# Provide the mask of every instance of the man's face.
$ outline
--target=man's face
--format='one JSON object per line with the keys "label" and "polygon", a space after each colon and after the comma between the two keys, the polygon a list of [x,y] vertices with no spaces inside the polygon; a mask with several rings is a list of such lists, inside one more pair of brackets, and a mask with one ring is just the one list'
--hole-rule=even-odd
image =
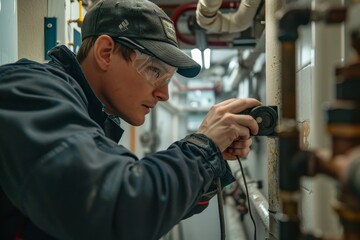
{"label": "man's face", "polygon": [[[104,74],[101,93],[103,104],[105,104],[105,110],[107,113],[116,115],[120,117],[130,124],[138,126],[144,123],[145,117],[157,103],[159,101],[165,101],[169,99],[168,90],[168,86],[167,82],[157,85],[143,74],[134,64],[137,58],[137,54],[135,51],[131,56],[131,61],[127,62],[119,53],[114,53],[111,58],[111,62],[108,71]],[[145,69],[147,74],[154,69]]]}

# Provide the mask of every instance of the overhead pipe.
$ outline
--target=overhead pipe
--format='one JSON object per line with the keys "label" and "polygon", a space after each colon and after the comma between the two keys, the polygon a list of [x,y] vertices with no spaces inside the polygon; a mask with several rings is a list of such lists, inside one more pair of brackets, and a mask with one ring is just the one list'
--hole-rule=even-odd
{"label": "overhead pipe", "polygon": [[245,68],[245,69],[249,69],[253,66],[260,55],[260,54],[265,52],[265,31],[263,31],[260,36],[255,47],[251,51],[251,52],[248,57],[245,58],[241,60],[241,66]]}
{"label": "overhead pipe", "polygon": [[250,26],[260,4],[262,0],[245,0],[241,1],[240,5],[235,13],[223,13],[219,10],[222,6],[222,0],[199,0],[197,5],[196,14],[197,21],[199,25],[210,32],[221,33],[229,33],[240,32],[246,29]]}
{"label": "overhead pipe", "polygon": [[[172,15],[171,17],[174,23],[176,33],[178,40],[186,44],[191,45],[196,45],[196,39],[187,37],[182,34],[177,25],[178,19],[179,21],[180,16],[187,12],[195,12],[197,9],[197,4],[195,3],[187,3],[189,4],[185,4],[181,5],[174,10]],[[209,47],[229,47],[229,45],[230,39],[217,39],[217,41],[206,39],[209,41],[207,42]],[[232,1],[230,2],[221,3],[220,9],[235,9],[239,7],[239,2]],[[221,36],[221,38],[225,38],[228,36]]]}

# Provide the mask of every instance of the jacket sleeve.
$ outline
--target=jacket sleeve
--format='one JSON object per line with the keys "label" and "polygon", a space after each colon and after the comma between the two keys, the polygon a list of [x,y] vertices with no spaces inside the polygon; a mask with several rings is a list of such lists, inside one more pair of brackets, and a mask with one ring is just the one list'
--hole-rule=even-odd
{"label": "jacket sleeve", "polygon": [[[197,201],[193,203],[193,205],[186,214],[183,219],[185,219],[191,217],[192,215],[200,213],[206,209],[209,205],[209,201],[220,191],[226,186],[235,181],[235,179],[232,174],[230,167],[226,161],[225,162],[224,160],[226,169],[224,175],[218,178],[220,178],[220,182],[221,186],[216,185],[216,179],[214,179],[214,180],[206,191],[207,192],[203,193]],[[199,134],[192,134],[188,136],[187,135],[186,140],[196,145],[201,148],[206,148],[212,145],[209,143],[213,140],[208,139],[205,135]]]}
{"label": "jacket sleeve", "polygon": [[211,186],[214,179],[219,177],[229,178],[227,168],[218,149],[212,141],[201,147],[185,139],[175,142],[166,150],[147,156],[140,160],[128,150],[105,137],[103,131],[87,114],[87,103],[83,94],[73,83],[59,79],[54,83],[54,76],[46,73],[35,74],[31,71],[8,71],[5,76],[0,74],[0,124],[2,131],[0,138],[0,184],[9,199],[42,230],[59,239],[130,239],[158,239],[167,232],[191,211],[194,205]]}
{"label": "jacket sleeve", "polygon": [[226,162],[226,166],[229,168],[226,173],[223,177],[220,177],[221,186],[217,185],[215,179],[212,183],[208,190],[203,194],[200,197],[197,201],[193,203],[193,205],[186,214],[183,218],[184,219],[188,218],[194,215],[194,214],[198,214],[204,211],[209,205],[211,199],[221,191],[226,186],[235,181],[235,179],[232,174],[229,166]]}

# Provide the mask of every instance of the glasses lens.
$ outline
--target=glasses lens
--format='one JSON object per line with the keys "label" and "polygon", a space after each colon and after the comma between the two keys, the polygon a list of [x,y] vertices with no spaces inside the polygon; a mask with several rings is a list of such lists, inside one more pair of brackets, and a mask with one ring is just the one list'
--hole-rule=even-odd
{"label": "glasses lens", "polygon": [[157,87],[161,87],[165,85],[169,82],[171,78],[174,74],[176,72],[177,68],[169,65],[156,58],[140,52],[137,50],[135,50],[136,54],[136,57],[134,61],[133,60],[133,65],[137,72],[154,86]]}

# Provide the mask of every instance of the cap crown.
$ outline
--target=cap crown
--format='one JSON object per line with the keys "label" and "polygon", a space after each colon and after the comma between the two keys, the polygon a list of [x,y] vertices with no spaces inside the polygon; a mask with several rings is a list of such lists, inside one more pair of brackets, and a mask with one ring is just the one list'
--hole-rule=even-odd
{"label": "cap crown", "polygon": [[117,38],[116,41],[122,44],[124,39],[140,49],[145,50],[162,61],[172,66],[177,67],[177,72],[183,76],[188,77],[194,77],[200,72],[201,66],[179,49],[177,41],[175,27],[172,21],[162,9],[152,2],[147,0],[103,0],[98,3],[86,14],[83,22],[81,31],[83,40],[88,37],[94,36],[107,35]]}
{"label": "cap crown", "polygon": [[115,37],[126,37],[132,39],[146,39],[166,42],[178,47],[175,29],[172,20],[168,17],[164,11],[155,4],[147,0],[104,0],[95,5],[85,16],[82,28],[82,38],[84,39],[91,36],[97,36],[105,34]]}

